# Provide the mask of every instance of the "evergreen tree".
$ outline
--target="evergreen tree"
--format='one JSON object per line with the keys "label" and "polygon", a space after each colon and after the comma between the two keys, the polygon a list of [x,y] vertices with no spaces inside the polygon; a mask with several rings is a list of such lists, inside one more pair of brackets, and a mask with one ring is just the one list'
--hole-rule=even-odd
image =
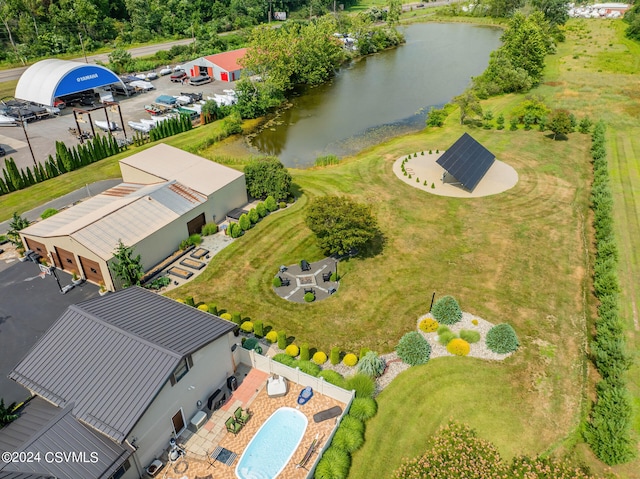
{"label": "evergreen tree", "polygon": [[122,280],[122,284],[124,288],[134,285],[140,285],[141,279],[143,275],[143,268],[140,255],[133,257],[133,248],[125,246],[120,239],[114,253],[114,260],[111,264],[111,267],[115,274]]}
{"label": "evergreen tree", "polygon": [[24,180],[21,175],[12,157],[8,159],[9,160],[5,159],[5,167],[9,176],[9,178],[15,190],[19,190],[25,187]]}
{"label": "evergreen tree", "polygon": [[7,169],[6,158],[5,160],[5,168],[3,168],[3,173],[5,185],[6,185],[9,192],[15,191],[16,190],[11,179],[11,178],[8,173]]}
{"label": "evergreen tree", "polygon": [[33,185],[36,184],[36,181],[34,177],[30,168],[28,166],[26,169],[27,178],[29,182],[29,185]]}

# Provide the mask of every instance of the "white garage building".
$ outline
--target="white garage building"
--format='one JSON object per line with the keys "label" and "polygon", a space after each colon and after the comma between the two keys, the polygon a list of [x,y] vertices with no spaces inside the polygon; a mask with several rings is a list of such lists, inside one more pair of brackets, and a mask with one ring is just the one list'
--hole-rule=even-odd
{"label": "white garage building", "polygon": [[119,240],[134,248],[134,254],[140,254],[144,270],[148,271],[178,249],[180,242],[192,234],[199,233],[204,223],[224,221],[227,212],[245,205],[247,201],[245,178],[243,173],[165,144],[160,144],[120,161],[123,183],[94,197],[24,229],[20,233],[26,247],[37,252],[61,269],[71,273],[75,272],[89,281],[96,283],[102,282],[111,290],[119,288],[119,281],[109,267]]}

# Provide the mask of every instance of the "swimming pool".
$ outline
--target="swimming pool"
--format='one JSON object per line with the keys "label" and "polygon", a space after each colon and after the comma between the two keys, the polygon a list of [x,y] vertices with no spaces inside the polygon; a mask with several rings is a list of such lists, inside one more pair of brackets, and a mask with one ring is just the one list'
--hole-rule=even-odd
{"label": "swimming pool", "polygon": [[275,411],[260,428],[251,440],[244,452],[235,470],[236,476],[241,479],[275,479],[282,471],[293,455],[302,439],[308,423],[306,416],[297,410],[289,407],[282,407]]}

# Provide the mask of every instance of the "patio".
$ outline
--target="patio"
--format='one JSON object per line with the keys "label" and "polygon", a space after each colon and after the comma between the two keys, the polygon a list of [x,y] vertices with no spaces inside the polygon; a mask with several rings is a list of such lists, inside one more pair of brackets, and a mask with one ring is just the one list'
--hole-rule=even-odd
{"label": "patio", "polygon": [[[289,392],[284,396],[276,398],[269,398],[266,391],[267,373],[242,365],[236,374],[241,380],[238,388],[221,408],[213,413],[205,425],[196,434],[186,430],[179,439],[180,446],[186,451],[186,455],[174,463],[167,464],[159,477],[170,479],[203,479],[209,477],[235,479],[235,468],[245,448],[261,426],[274,411],[281,407],[296,407],[298,394],[304,387],[289,381]],[[337,418],[317,423],[313,422],[313,415],[334,406],[339,406],[344,410],[346,404],[314,391],[314,396],[310,401],[299,409],[308,418],[308,425],[303,438],[292,458],[280,475],[282,478],[301,479],[306,477],[308,470],[301,468],[296,468],[296,464],[302,459],[315,437],[319,435],[320,439],[318,447],[306,467],[310,467],[315,461],[318,453],[324,445],[336,424]],[[236,436],[226,431],[225,422],[233,413],[237,407],[248,408],[252,415],[248,422]],[[238,455],[225,463],[213,460],[210,455],[218,446]],[[166,454],[162,461],[166,462]]]}

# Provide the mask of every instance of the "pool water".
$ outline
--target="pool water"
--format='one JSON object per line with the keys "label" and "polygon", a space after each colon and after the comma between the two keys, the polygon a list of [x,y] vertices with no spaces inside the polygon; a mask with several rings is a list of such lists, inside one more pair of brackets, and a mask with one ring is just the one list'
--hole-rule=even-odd
{"label": "pool water", "polygon": [[251,440],[244,452],[235,470],[237,477],[241,479],[274,479],[280,474],[291,458],[301,442],[308,423],[306,416],[297,410],[289,407],[282,407],[275,411],[260,428]]}

